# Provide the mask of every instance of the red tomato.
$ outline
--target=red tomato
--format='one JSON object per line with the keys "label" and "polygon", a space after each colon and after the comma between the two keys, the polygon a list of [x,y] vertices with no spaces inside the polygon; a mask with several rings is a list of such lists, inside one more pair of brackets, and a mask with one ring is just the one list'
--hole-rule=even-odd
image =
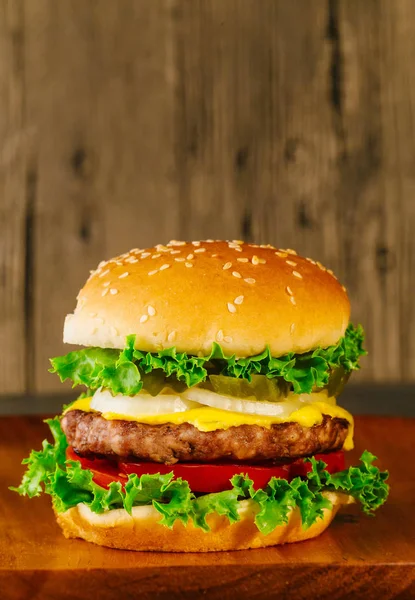
{"label": "red tomato", "polygon": [[90,470],[93,474],[93,481],[98,485],[107,489],[112,481],[119,481],[124,484],[127,480],[128,476],[120,472],[116,461],[111,461],[107,459],[102,459],[96,458],[90,459],[78,456],[71,447],[67,447],[66,454],[68,460],[80,461],[82,468]]}
{"label": "red tomato", "polygon": [[[317,454],[313,457],[317,460],[320,460],[327,464],[326,469],[330,474],[332,474],[345,469],[345,458],[344,451],[340,450],[341,451],[332,452],[325,454]],[[290,472],[291,478],[298,476],[305,477],[308,472],[310,472],[312,467],[310,462],[306,462],[301,458],[290,464]]]}
{"label": "red tomato", "polygon": [[288,467],[270,466],[265,467],[239,464],[210,464],[188,463],[179,463],[170,466],[162,464],[150,463],[143,463],[121,462],[119,464],[121,470],[127,474],[136,473],[137,475],[159,473],[163,474],[173,472],[176,478],[180,477],[188,482],[191,490],[194,492],[203,492],[208,493],[224,491],[233,488],[230,479],[236,474],[246,474],[253,480],[255,488],[260,488],[265,487],[271,477],[277,477],[288,479],[289,471]]}
{"label": "red tomato", "polygon": [[[289,481],[297,476],[305,476],[311,469],[310,463],[305,463],[303,459],[299,459],[289,464],[281,466],[274,466],[216,463],[217,464],[188,463],[178,463],[173,465],[145,462],[117,462],[104,459],[88,459],[80,457],[69,447],[67,451],[67,459],[80,461],[82,467],[93,471],[93,480],[99,485],[107,488],[112,481],[126,482],[129,474],[136,474],[140,476],[144,474],[164,474],[172,472],[176,478],[180,477],[189,482],[190,489],[194,492],[208,493],[224,491],[233,488],[229,480],[236,474],[246,474],[253,481],[255,489],[265,488],[271,477],[283,478]],[[316,460],[323,460],[327,465],[327,470],[332,473],[345,469],[344,451],[315,455]]]}

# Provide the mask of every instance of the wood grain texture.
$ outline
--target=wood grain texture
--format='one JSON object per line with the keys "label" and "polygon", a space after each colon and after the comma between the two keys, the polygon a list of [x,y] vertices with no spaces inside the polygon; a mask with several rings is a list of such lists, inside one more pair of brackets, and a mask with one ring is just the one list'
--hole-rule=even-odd
{"label": "wood grain texture", "polygon": [[414,163],[415,151],[413,113],[415,109],[415,78],[408,66],[415,56],[415,23],[412,2],[378,2],[374,0],[363,3],[356,1],[338,3],[338,34],[343,54],[340,77],[341,85],[336,122],[342,144],[342,154],[338,169],[336,195],[339,199],[339,217],[344,277],[354,302],[355,319],[365,323],[371,355],[366,374],[367,379],[376,379],[381,372],[383,380],[408,377],[413,368],[414,311],[409,291],[414,285],[415,261],[415,244],[410,233],[415,225],[415,203],[413,196],[415,177]]}
{"label": "wood grain texture", "polygon": [[97,261],[133,247],[149,245],[172,238],[241,238],[293,248],[330,266],[349,289],[354,319],[366,325],[369,353],[358,381],[413,381],[415,377],[415,312],[412,294],[415,284],[415,173],[414,110],[415,6],[413,0],[219,0],[31,0],[1,1],[0,27],[0,133],[1,263],[0,342],[11,351],[0,354],[0,393],[24,392],[33,394],[63,389],[57,378],[47,373],[48,357],[67,351],[60,342],[64,315],[74,307],[76,293]]}
{"label": "wood grain texture", "polygon": [[21,498],[8,491],[7,486],[18,482],[23,468],[19,466],[21,459],[46,435],[46,428],[37,417],[0,418],[0,586],[3,598],[13,600],[47,598],[113,598],[115,594],[124,598],[213,598],[217,599],[291,597],[294,589],[296,598],[344,599],[349,598],[411,599],[415,594],[415,520],[413,508],[415,503],[414,466],[401,458],[412,454],[415,431],[415,420],[377,417],[357,417],[356,449],[351,453],[350,461],[355,460],[366,447],[380,457],[379,466],[390,470],[391,495],[388,502],[373,519],[363,516],[356,507],[347,507],[323,535],[312,541],[267,549],[199,555],[140,553],[107,549],[78,540],[65,540],[55,522],[49,502],[45,497],[32,500]]}
{"label": "wood grain texture", "polygon": [[35,275],[34,322],[34,391],[51,391],[57,388],[56,379],[48,374],[48,358],[56,353],[65,353],[61,333],[64,316],[73,309],[75,295],[87,277],[89,269],[95,268],[99,261],[139,245],[153,244],[171,234],[176,234],[177,211],[171,179],[173,174],[172,130],[173,126],[172,71],[169,44],[169,3],[126,0],[101,0],[97,2],[40,0],[25,4],[27,83],[27,112],[36,130],[37,152],[36,238],[33,246]]}
{"label": "wood grain texture", "polygon": [[28,371],[26,348],[30,338],[30,333],[27,329],[27,313],[31,299],[25,292],[26,262],[25,247],[30,224],[31,206],[30,193],[26,194],[26,178],[30,177],[26,171],[27,132],[25,128],[24,103],[24,77],[21,51],[23,30],[22,15],[22,2],[4,0],[0,2],[0,207],[0,346],[7,349],[0,360],[0,389],[2,393],[24,392],[27,386],[26,375]]}

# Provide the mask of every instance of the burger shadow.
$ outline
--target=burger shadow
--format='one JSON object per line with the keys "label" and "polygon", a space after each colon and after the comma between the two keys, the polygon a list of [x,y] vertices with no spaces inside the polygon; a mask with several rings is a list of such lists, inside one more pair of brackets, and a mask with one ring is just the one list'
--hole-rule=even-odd
{"label": "burger shadow", "polygon": [[337,515],[336,515],[333,521],[334,524],[356,524],[360,522],[360,519],[358,515],[348,514],[339,514]]}

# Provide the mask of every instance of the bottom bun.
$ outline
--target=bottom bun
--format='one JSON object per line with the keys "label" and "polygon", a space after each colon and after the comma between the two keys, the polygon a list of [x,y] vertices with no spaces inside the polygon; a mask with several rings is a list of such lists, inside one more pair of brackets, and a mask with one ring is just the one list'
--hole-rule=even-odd
{"label": "bottom bun", "polygon": [[115,509],[103,514],[93,513],[85,504],[79,504],[63,513],[57,514],[57,520],[67,538],[81,538],[99,545],[114,548],[142,551],[189,552],[200,552],[238,550],[264,547],[306,540],[318,536],[328,527],[341,505],[352,503],[354,498],[338,492],[324,492],[324,496],[332,502],[332,508],[323,510],[323,518],[319,519],[308,529],[303,529],[299,509],[291,510],[287,523],[279,526],[269,535],[262,534],[257,528],[254,521],[259,506],[251,500],[241,501],[239,511],[240,520],[231,524],[227,518],[214,513],[207,516],[207,521],[211,529],[208,533],[193,526],[192,521],[185,525],[177,520],[172,529],[157,523],[161,518],[160,513],[152,506],[133,507],[131,517],[125,509]]}

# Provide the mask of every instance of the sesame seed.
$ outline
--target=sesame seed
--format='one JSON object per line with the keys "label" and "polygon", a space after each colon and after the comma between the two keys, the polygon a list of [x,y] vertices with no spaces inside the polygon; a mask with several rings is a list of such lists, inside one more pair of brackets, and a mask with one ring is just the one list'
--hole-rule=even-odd
{"label": "sesame seed", "polygon": [[158,258],[162,255],[159,253],[155,253],[157,254],[154,254],[150,257],[153,259]]}
{"label": "sesame seed", "polygon": [[139,321],[141,322],[139,323],[143,323],[147,321],[149,317],[147,317],[149,316],[145,314],[141,316]]}
{"label": "sesame seed", "polygon": [[299,272],[295,271],[293,271],[292,274],[296,277],[300,279],[302,279],[303,278],[301,274]]}
{"label": "sesame seed", "polygon": [[176,330],[175,332],[174,330],[169,333],[167,338],[169,342],[175,341],[174,340],[176,336]]}
{"label": "sesame seed", "polygon": [[149,305],[147,309],[148,314],[151,316],[155,316],[156,312],[155,308],[153,306]]}
{"label": "sesame seed", "polygon": [[131,264],[134,264],[139,262],[140,261],[136,258],[132,257],[128,259],[127,258],[125,262],[127,262]]}
{"label": "sesame seed", "polygon": [[244,281],[249,284],[253,284],[257,281],[253,278],[245,278]]}
{"label": "sesame seed", "polygon": [[228,302],[227,305],[227,307],[230,313],[236,313],[236,308],[233,303]]}
{"label": "sesame seed", "polygon": [[98,269],[100,269],[107,265],[107,261],[101,261],[98,266]]}
{"label": "sesame seed", "polygon": [[296,305],[296,302],[294,297],[292,296],[290,296],[290,300],[293,305]]}
{"label": "sesame seed", "polygon": [[316,265],[316,261],[315,261],[312,259],[307,257],[306,260],[311,263],[311,264]]}
{"label": "sesame seed", "polygon": [[347,291],[345,286],[343,285],[341,286],[343,291],[346,292]]}
{"label": "sesame seed", "polygon": [[198,248],[193,251],[196,253],[201,253],[206,252],[206,248]]}
{"label": "sesame seed", "polygon": [[105,276],[105,275],[109,273],[109,269],[106,270],[99,275],[100,278]]}
{"label": "sesame seed", "polygon": [[110,294],[115,295],[118,293],[118,289],[114,288],[111,288],[110,290]]}
{"label": "sesame seed", "polygon": [[276,251],[275,254],[276,255],[282,258],[287,257],[288,255],[287,253],[279,251]]}
{"label": "sesame seed", "polygon": [[226,270],[232,267],[232,263],[230,262],[228,262],[223,265],[223,270]]}
{"label": "sesame seed", "polygon": [[289,249],[285,249],[286,252],[293,255],[297,255],[297,252],[295,250],[291,249],[287,248]]}
{"label": "sesame seed", "polygon": [[212,239],[206,239],[205,242],[209,243],[213,243],[215,241]]}
{"label": "sesame seed", "polygon": [[145,252],[141,254],[141,258],[145,258],[149,256],[150,256],[151,253],[147,252]]}
{"label": "sesame seed", "polygon": [[184,241],[171,240],[169,243],[169,245],[174,246],[182,246],[186,244],[186,242]]}
{"label": "sesame seed", "polygon": [[294,267],[297,266],[297,263],[293,261],[289,260],[284,261],[287,263],[285,264],[287,264]]}
{"label": "sesame seed", "polygon": [[161,244],[157,244],[156,246],[156,250],[159,252],[166,252],[170,250],[167,246]]}
{"label": "sesame seed", "polygon": [[241,295],[237,297],[234,300],[234,304],[241,305],[243,303],[244,297],[245,296]]}
{"label": "sesame seed", "polygon": [[265,264],[266,262],[266,260],[262,258],[259,258],[258,260],[260,264]]}
{"label": "sesame seed", "polygon": [[174,260],[177,262],[184,262],[186,259],[183,257],[176,257]]}
{"label": "sesame seed", "polygon": [[122,266],[123,265],[123,261],[120,261],[118,260],[114,262],[119,266]]}
{"label": "sesame seed", "polygon": [[254,255],[251,260],[252,264],[254,265],[258,265],[259,263],[259,258],[255,255]]}
{"label": "sesame seed", "polygon": [[158,269],[161,271],[169,268],[171,266],[168,264],[164,264]]}
{"label": "sesame seed", "polygon": [[295,328],[295,324],[293,322],[290,327],[290,331],[291,335],[293,333]]}
{"label": "sesame seed", "polygon": [[317,266],[323,271],[326,271],[326,268],[318,261],[316,261]]}
{"label": "sesame seed", "polygon": [[240,258],[237,258],[237,261],[244,263],[247,263],[248,262],[248,258],[243,258],[244,257]]}
{"label": "sesame seed", "polygon": [[327,273],[328,273],[333,276],[334,276],[334,274],[332,270],[331,269],[327,269]]}
{"label": "sesame seed", "polygon": [[125,272],[119,276],[119,279],[121,279],[126,277],[130,274],[127,272]]}
{"label": "sesame seed", "polygon": [[149,272],[148,271],[148,275],[151,276],[157,273],[158,271],[157,269]]}
{"label": "sesame seed", "polygon": [[195,257],[194,256],[193,254],[188,254],[186,258],[188,259],[186,260],[191,260]]}
{"label": "sesame seed", "polygon": [[171,250],[170,253],[170,254],[174,255],[172,254],[178,254],[182,251],[178,250]]}
{"label": "sesame seed", "polygon": [[221,330],[219,330],[216,335],[216,340],[219,342],[223,341],[224,335],[223,336],[223,331]]}
{"label": "sesame seed", "polygon": [[290,287],[288,286],[287,285],[286,290],[287,294],[291,296],[293,295],[293,293]]}
{"label": "sesame seed", "polygon": [[224,336],[223,341],[227,343],[231,343],[232,341],[232,337],[230,336]]}
{"label": "sesame seed", "polygon": [[102,293],[101,296],[104,297],[108,292],[108,288],[105,288]]}
{"label": "sesame seed", "polygon": [[242,248],[240,246],[236,246],[232,248],[235,249],[233,250],[240,252],[242,252]]}
{"label": "sesame seed", "polygon": [[130,250],[130,254],[133,253],[142,253],[143,251],[143,250],[136,248],[134,248]]}
{"label": "sesame seed", "polygon": [[200,243],[202,242],[198,241],[194,241],[190,242],[196,247],[200,246]]}
{"label": "sesame seed", "polygon": [[239,272],[235,271],[234,272],[233,270],[232,275],[237,278],[241,278],[241,274]]}
{"label": "sesame seed", "polygon": [[107,287],[112,283],[109,281],[107,281],[103,283],[103,287]]}
{"label": "sesame seed", "polygon": [[88,316],[92,317],[96,317],[97,313],[92,312],[88,314],[90,315]]}
{"label": "sesame seed", "polygon": [[217,255],[219,254],[213,254],[210,256],[215,257],[219,256]]}
{"label": "sesame seed", "polygon": [[189,268],[193,267],[193,264],[189,262],[187,262],[186,261],[185,266]]}
{"label": "sesame seed", "polygon": [[235,244],[241,245],[244,244],[244,241],[240,240],[233,240],[231,241]]}

